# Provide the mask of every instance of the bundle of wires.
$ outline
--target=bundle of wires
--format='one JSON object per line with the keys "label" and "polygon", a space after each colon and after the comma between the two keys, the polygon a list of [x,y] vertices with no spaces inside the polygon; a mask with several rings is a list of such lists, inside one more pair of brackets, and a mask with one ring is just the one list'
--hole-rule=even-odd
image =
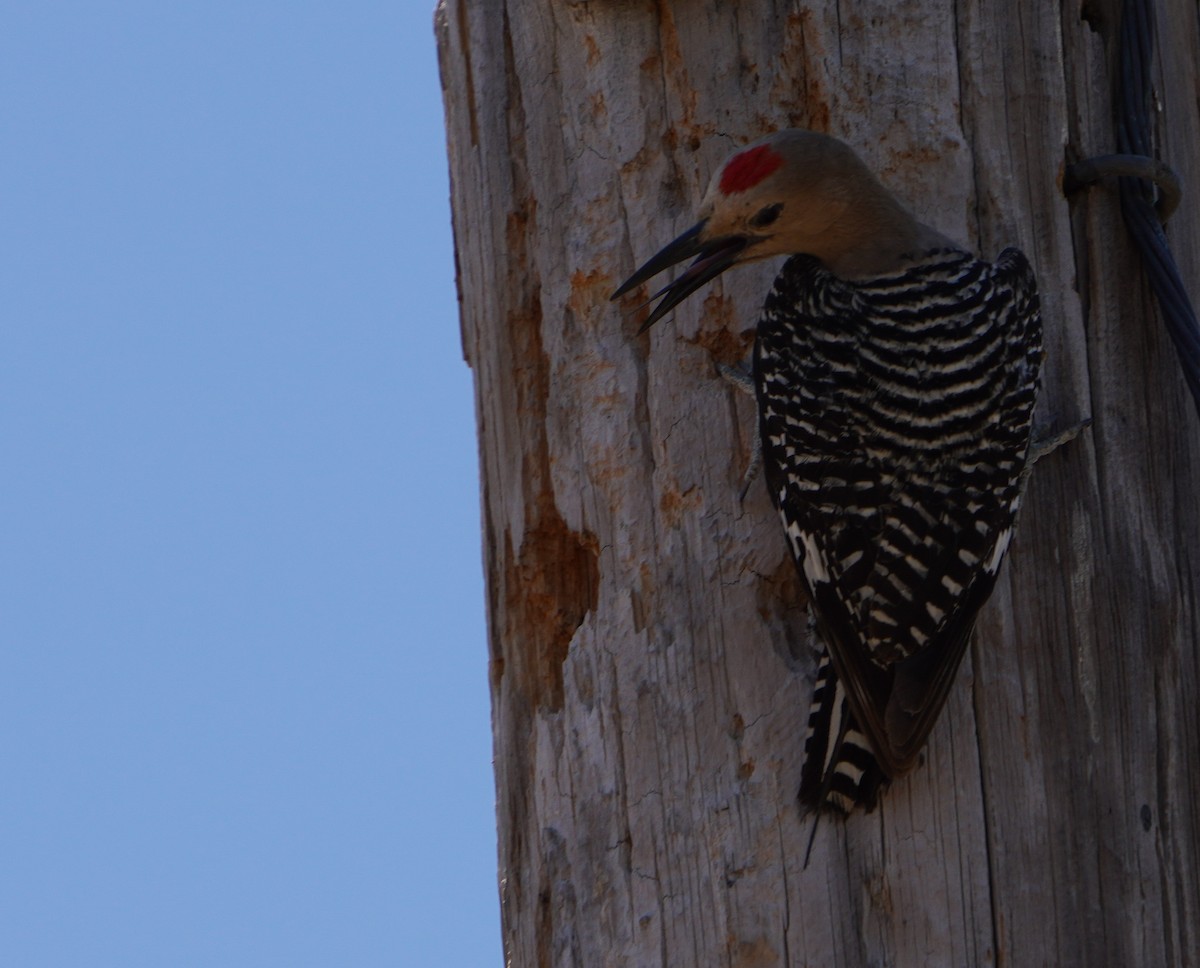
{"label": "bundle of wires", "polygon": [[[1116,89],[1116,143],[1121,154],[1136,156],[1150,163],[1150,172],[1140,177],[1123,176],[1118,180],[1123,217],[1141,257],[1198,411],[1200,415],[1200,324],[1187,293],[1160,221],[1170,214],[1179,198],[1178,181],[1166,166],[1153,160],[1151,126],[1151,67],[1154,45],[1154,19],[1153,0],[1124,0],[1120,32]],[[1159,185],[1160,198],[1157,212],[1154,205],[1155,184]]]}

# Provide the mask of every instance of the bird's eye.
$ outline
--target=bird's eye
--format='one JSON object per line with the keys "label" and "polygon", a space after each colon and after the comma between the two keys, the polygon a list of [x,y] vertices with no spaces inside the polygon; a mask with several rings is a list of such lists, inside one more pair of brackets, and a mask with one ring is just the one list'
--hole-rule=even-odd
{"label": "bird's eye", "polygon": [[750,226],[757,228],[761,228],[769,225],[776,221],[780,214],[783,207],[782,203],[777,203],[760,209],[750,220]]}

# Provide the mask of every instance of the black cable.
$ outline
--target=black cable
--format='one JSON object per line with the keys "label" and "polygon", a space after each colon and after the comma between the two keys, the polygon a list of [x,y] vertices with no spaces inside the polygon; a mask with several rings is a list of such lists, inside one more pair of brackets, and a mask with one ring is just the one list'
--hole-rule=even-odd
{"label": "black cable", "polygon": [[[1118,182],[1123,217],[1141,256],[1197,408],[1200,414],[1200,326],[1153,205],[1153,190],[1145,180],[1122,176]],[[1151,111],[1151,71],[1154,42],[1153,0],[1124,0],[1121,22],[1118,59],[1116,135],[1118,150],[1123,153],[1152,157]]]}
{"label": "black cable", "polygon": [[[1138,250],[1197,409],[1200,415],[1200,325],[1160,222],[1170,215],[1179,199],[1179,181],[1172,171],[1152,156],[1151,103],[1151,71],[1154,42],[1153,0],[1124,0],[1120,26],[1114,124],[1119,155],[1087,160],[1069,168],[1063,187],[1068,193],[1107,174],[1117,174],[1123,219]],[[1156,212],[1154,185],[1159,187],[1159,204]]]}

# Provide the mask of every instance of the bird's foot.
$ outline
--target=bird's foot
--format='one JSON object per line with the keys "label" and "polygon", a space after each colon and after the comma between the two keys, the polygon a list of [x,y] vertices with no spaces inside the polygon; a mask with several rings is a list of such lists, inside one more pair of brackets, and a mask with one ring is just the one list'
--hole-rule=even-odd
{"label": "bird's foot", "polygon": [[1060,447],[1076,438],[1080,432],[1091,425],[1092,417],[1088,417],[1078,423],[1060,432],[1032,441],[1030,447],[1028,462],[1030,467],[1038,461],[1052,453]]}
{"label": "bird's foot", "polygon": [[723,363],[716,363],[716,369],[725,380],[744,393],[751,396],[755,396],[755,389],[752,374],[744,365],[731,366]]}

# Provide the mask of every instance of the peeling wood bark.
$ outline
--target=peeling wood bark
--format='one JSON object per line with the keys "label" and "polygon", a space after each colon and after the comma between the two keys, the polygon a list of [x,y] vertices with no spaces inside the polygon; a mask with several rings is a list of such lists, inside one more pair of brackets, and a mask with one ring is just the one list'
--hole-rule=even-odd
{"label": "peeling wood bark", "polygon": [[[939,0],[740,4],[446,0],[436,19],[445,91],[464,349],[475,377],[482,471],[504,947],[511,966],[1200,965],[1200,502],[1200,428],[1110,194],[1101,187],[1068,202],[1058,189],[1065,160],[1112,150],[1107,49],[1119,8],[1108,0],[1081,8]],[[801,869],[808,828],[795,807],[813,665],[806,605],[761,483],[741,506],[736,496],[754,432],[752,404],[716,376],[715,365],[744,358],[775,263],[732,272],[641,338],[634,318],[607,298],[628,272],[685,226],[713,168],[734,146],[786,125],[817,128],[847,139],[926,221],[990,255],[1018,243],[1038,268],[1049,349],[1039,423],[1058,428],[1091,414],[1092,431],[1037,466],[1011,555],[920,769],[893,785],[876,813],[821,825],[810,867]],[[1188,185],[1200,184],[1196,4],[1163,0],[1158,61],[1161,153]],[[1200,279],[1200,211],[1187,195],[1168,232],[1187,279]]]}

